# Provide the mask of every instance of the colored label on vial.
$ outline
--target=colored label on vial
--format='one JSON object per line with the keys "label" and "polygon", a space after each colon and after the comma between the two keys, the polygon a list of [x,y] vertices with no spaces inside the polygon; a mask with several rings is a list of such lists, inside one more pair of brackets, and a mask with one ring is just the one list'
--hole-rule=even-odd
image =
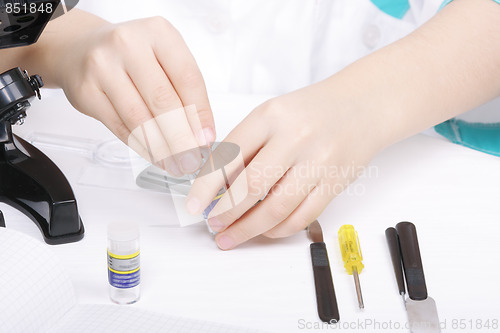
{"label": "colored label on vial", "polygon": [[214,199],[207,208],[203,211],[202,216],[203,214],[204,219],[208,219],[208,216],[209,214],[213,209],[218,202],[222,197],[224,193],[220,194],[216,197]]}
{"label": "colored label on vial", "polygon": [[108,279],[111,286],[118,288],[131,288],[139,285],[140,281],[140,251],[130,255],[117,255],[112,253],[108,251]]}

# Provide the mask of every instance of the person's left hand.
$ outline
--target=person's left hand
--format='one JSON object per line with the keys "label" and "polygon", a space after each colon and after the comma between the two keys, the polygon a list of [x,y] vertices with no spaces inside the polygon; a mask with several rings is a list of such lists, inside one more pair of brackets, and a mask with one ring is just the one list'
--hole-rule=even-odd
{"label": "person's left hand", "polygon": [[[230,249],[260,234],[273,238],[285,237],[302,230],[318,217],[331,200],[343,190],[363,171],[363,167],[384,144],[376,138],[379,129],[373,119],[372,112],[365,112],[353,99],[342,93],[342,84],[333,77],[322,82],[268,101],[254,110],[247,118],[234,129],[224,141],[239,144],[246,167],[240,174],[242,167],[232,166],[227,171],[230,179],[235,179],[231,185],[232,197],[245,197],[232,208],[230,195],[224,195],[209,215],[209,224],[213,230],[219,232],[215,239],[222,250]],[[223,184],[219,177],[209,175],[196,179],[186,202],[187,211],[197,215],[208,206]],[[255,204],[267,194],[263,202]]]}

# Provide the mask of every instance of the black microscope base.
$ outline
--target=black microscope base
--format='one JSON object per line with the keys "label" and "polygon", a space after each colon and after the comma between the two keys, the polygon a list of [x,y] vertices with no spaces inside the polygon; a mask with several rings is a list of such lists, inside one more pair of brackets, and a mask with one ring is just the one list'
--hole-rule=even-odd
{"label": "black microscope base", "polygon": [[51,245],[80,241],[84,235],[84,227],[78,212],[76,201],[70,185],[61,171],[49,158],[36,148],[24,140],[11,133],[10,128],[3,134],[8,134],[10,140],[0,143],[0,201],[12,206],[28,216],[40,229],[46,243]]}

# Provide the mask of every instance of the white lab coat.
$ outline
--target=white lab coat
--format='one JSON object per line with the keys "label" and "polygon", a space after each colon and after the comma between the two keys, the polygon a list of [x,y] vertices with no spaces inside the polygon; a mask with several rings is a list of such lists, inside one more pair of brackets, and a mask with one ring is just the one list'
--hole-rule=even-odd
{"label": "white lab coat", "polygon": [[[438,12],[443,0],[409,0],[410,9],[402,20],[385,14],[369,0],[118,0],[82,0],[78,7],[96,14],[112,22],[119,22],[133,19],[160,15],[168,19],[182,34],[198,63],[210,92],[273,95],[286,93],[321,80],[337,72],[349,64],[366,55],[405,36],[424,23]],[[500,121],[500,98],[468,113],[462,117],[470,121],[492,122]]]}
{"label": "white lab coat", "polygon": [[329,76],[361,57],[406,35],[431,17],[437,12],[442,0],[410,0],[411,9],[401,21],[382,12],[370,0],[139,0],[82,0],[78,8],[90,11],[113,22],[118,22],[141,17],[160,15],[166,18],[180,31],[198,62],[210,91],[231,93],[282,94],[310,84]]}

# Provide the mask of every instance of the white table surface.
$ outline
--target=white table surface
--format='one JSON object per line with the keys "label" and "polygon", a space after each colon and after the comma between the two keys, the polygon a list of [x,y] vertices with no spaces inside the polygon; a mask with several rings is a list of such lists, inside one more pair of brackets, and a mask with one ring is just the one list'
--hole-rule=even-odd
{"label": "white table surface", "polygon": [[[417,135],[386,150],[373,160],[371,177],[360,179],[347,191],[334,200],[320,217],[327,246],[341,317],[340,327],[324,325],[318,320],[308,241],[305,231],[287,239],[273,240],[259,237],[230,252],[219,251],[203,224],[180,228],[177,224],[171,200],[167,194],[92,186],[81,184],[82,175],[97,170],[112,172],[79,155],[51,149],[43,149],[62,169],[72,185],[85,228],[85,237],[81,242],[50,247],[62,261],[72,279],[80,303],[109,304],[106,264],[106,227],[108,222],[118,220],[134,220],[141,224],[142,294],[139,302],[130,306],[170,314],[258,328],[273,332],[316,332],[320,331],[405,332],[406,314],[398,292],[384,234],[386,228],[404,220],[412,221],[417,227],[428,291],[436,301],[444,332],[500,332],[498,299],[500,295],[500,159],[448,143],[444,140],[423,135]],[[15,132],[25,137],[34,132],[53,133],[104,140],[113,137],[103,125],[74,111],[60,92],[47,91],[42,102],[35,101],[23,126],[15,127]],[[353,280],[344,270],[337,239],[337,231],[342,224],[353,224],[358,232],[364,257],[365,268],[360,277],[366,308],[362,311],[358,309]],[[247,113],[265,98],[261,96],[214,96],[212,100],[220,139]],[[35,225],[26,216],[1,203],[8,228],[20,230],[40,240],[41,236]],[[466,328],[454,327],[462,322]]]}

